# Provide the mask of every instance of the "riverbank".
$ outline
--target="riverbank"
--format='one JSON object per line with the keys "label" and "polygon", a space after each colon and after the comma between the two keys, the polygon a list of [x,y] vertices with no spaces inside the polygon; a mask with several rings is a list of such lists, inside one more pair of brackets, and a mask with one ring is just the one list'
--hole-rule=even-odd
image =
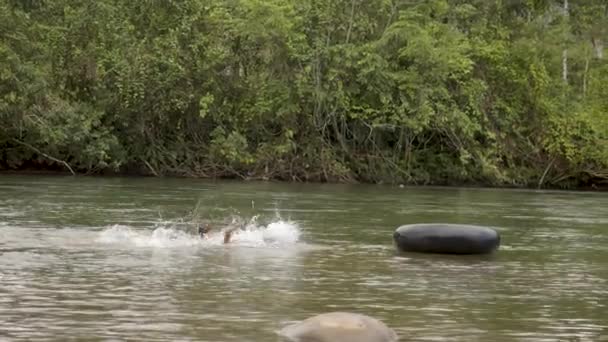
{"label": "riverbank", "polygon": [[605,22],[606,2],[573,2],[566,25],[551,3],[473,1],[389,2],[378,0],[359,2],[338,0],[323,5],[293,0],[275,2],[239,1],[120,2],[107,0],[86,2],[58,1],[0,1],[0,20],[14,38],[0,41],[0,58],[3,62],[0,83],[0,168],[71,170],[75,173],[108,174],[108,170],[125,174],[294,181],[349,182],[428,185],[515,187],[572,189],[604,186],[608,180],[608,61],[593,36]]}
{"label": "riverbank", "polygon": [[277,179],[259,177],[243,178],[235,176],[231,177],[199,177],[179,175],[173,175],[159,176],[148,173],[148,174],[129,172],[112,172],[108,171],[94,174],[88,173],[79,173],[73,174],[68,171],[44,169],[6,170],[0,169],[0,175],[46,176],[81,177],[89,177],[112,178],[116,177],[135,178],[176,178],[193,179],[216,180],[235,180],[247,182],[254,182],[258,181],[265,182],[292,183],[333,184],[357,184],[387,186],[405,188],[415,187],[426,188],[467,188],[476,189],[480,188],[497,189],[547,190],[574,191],[608,192],[608,183],[595,185],[581,186],[570,188],[554,187],[548,186],[543,187],[504,185],[497,185],[468,182],[464,182],[449,184],[439,184],[435,183],[423,184],[391,183],[380,182],[376,183],[352,181],[353,182],[330,182],[308,181],[289,181]]}

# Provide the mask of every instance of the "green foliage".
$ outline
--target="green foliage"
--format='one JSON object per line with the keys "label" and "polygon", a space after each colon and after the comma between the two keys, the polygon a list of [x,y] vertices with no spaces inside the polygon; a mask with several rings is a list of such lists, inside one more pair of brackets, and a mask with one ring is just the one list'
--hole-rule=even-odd
{"label": "green foliage", "polygon": [[83,1],[0,0],[0,168],[72,168],[79,172],[114,171],[161,175],[165,174],[295,180],[350,181],[427,184],[476,183],[513,186],[581,186],[608,182],[608,66],[602,50],[608,38],[608,6],[604,0],[570,0],[567,14],[561,1],[367,0],[291,0]]}

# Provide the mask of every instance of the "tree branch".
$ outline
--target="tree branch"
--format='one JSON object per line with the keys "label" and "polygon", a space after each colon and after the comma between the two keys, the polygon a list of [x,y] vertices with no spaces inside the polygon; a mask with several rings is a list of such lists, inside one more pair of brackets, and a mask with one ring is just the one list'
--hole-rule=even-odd
{"label": "tree branch", "polygon": [[151,165],[148,161],[142,159],[144,163],[155,177],[160,177],[158,173],[156,171]]}
{"label": "tree branch", "polygon": [[543,183],[548,172],[552,166],[556,159],[554,157],[547,166],[542,175],[538,183],[537,189],[541,189]]}
{"label": "tree branch", "polygon": [[64,165],[68,168],[72,175],[77,175],[67,162],[56,158],[49,155],[43,152],[31,145],[13,138],[11,140],[16,143],[26,147],[43,156],[51,160]]}

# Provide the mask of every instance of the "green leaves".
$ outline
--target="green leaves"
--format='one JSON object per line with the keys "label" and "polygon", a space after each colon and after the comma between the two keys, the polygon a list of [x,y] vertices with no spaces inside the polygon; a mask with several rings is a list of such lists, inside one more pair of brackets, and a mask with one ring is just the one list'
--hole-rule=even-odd
{"label": "green leaves", "polygon": [[222,163],[223,162],[228,164],[226,166],[240,168],[244,165],[253,163],[254,161],[252,157],[248,152],[248,142],[246,137],[236,131],[232,131],[228,135],[222,127],[218,127],[211,132],[211,138],[210,153],[212,158],[218,162]]}
{"label": "green leaves", "polygon": [[429,183],[481,182],[485,184],[527,185],[540,183],[555,186],[607,180],[608,165],[608,69],[602,47],[608,40],[606,2],[570,0],[569,15],[565,18],[561,2],[544,1],[426,0],[421,1],[357,0],[295,0],[77,1],[0,0],[0,156],[0,167],[18,167],[28,160],[43,168],[65,160],[79,171],[99,171],[110,168],[164,174],[317,180]]}

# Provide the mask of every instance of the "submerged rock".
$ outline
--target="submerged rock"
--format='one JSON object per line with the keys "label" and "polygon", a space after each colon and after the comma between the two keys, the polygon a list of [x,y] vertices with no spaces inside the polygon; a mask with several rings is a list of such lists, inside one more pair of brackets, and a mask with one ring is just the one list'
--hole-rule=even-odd
{"label": "submerged rock", "polygon": [[393,235],[397,248],[402,251],[455,254],[484,254],[493,252],[499,247],[500,241],[500,236],[496,231],[490,228],[486,227],[470,225],[452,224],[413,224],[402,226],[398,228]]}
{"label": "submerged rock", "polygon": [[294,342],[393,342],[398,340],[396,333],[382,322],[374,318],[359,314],[343,312],[332,312],[315,316],[298,323],[288,326],[281,330],[279,334]]}

